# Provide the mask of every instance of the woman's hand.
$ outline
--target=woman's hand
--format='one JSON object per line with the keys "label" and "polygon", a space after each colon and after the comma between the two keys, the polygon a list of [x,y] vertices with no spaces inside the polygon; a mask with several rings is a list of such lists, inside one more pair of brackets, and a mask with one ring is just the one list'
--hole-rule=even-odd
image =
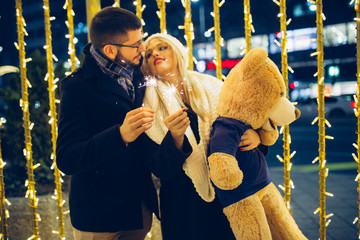
{"label": "woman's hand", "polygon": [[242,135],[241,140],[239,146],[241,151],[248,151],[255,148],[259,146],[260,142],[260,137],[257,132],[252,129],[249,129],[245,131],[246,132]]}
{"label": "woman's hand", "polygon": [[182,149],[183,144],[184,136],[186,129],[190,124],[190,121],[187,115],[186,111],[187,110],[183,108],[168,116],[164,121],[165,124],[170,131],[172,137],[178,149]]}

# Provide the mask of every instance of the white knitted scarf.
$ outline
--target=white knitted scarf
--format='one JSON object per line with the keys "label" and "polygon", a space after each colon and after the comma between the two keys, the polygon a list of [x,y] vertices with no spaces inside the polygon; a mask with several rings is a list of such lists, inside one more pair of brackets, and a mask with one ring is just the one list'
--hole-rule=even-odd
{"label": "white knitted scarf", "polygon": [[[210,181],[209,170],[207,162],[207,150],[209,142],[209,137],[212,124],[217,117],[216,107],[218,103],[218,97],[222,83],[222,82],[212,76],[190,71],[188,77],[195,81],[199,82],[202,88],[200,93],[202,105],[206,111],[208,111],[210,115],[210,119],[205,120],[205,121],[198,117],[200,140],[198,145],[190,126],[187,128],[185,133],[191,145],[193,150],[192,154],[188,157],[183,165],[183,169],[188,177],[190,178],[197,192],[202,199],[210,203],[214,199],[215,195],[214,189]],[[158,144],[160,144],[168,131],[168,130],[163,120],[168,116],[159,116],[162,114],[156,110],[159,109],[159,100],[155,88],[158,87],[165,102],[167,111],[171,114],[182,108],[175,96],[168,95],[171,93],[171,86],[157,79],[157,85],[151,84],[147,86],[145,96],[143,102],[145,107],[155,110],[155,118],[152,127],[145,132],[152,140]]]}

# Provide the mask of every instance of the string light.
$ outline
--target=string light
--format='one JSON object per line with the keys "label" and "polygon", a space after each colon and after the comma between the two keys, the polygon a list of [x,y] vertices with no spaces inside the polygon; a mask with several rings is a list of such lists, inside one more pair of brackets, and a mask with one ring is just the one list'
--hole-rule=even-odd
{"label": "string light", "polygon": [[221,60],[222,62],[221,53],[221,48],[223,45],[223,40],[220,34],[220,13],[219,9],[225,2],[225,0],[222,0],[219,4],[219,0],[213,0],[213,4],[214,12],[212,12],[212,15],[214,19],[214,33],[215,37],[216,55],[216,70],[217,78],[221,80],[223,79],[222,69]]}
{"label": "string light", "polygon": [[[59,230],[57,231],[61,239],[65,239],[65,232],[63,212],[62,186],[62,181],[60,171],[57,167],[56,162],[56,151],[57,129],[57,121],[55,99],[55,91],[57,87],[56,82],[57,84],[58,79],[54,79],[53,61],[57,59],[52,51],[51,30],[51,26],[50,22],[53,18],[50,15],[49,0],[44,0],[44,17],[45,27],[46,47],[47,69],[48,71],[44,80],[48,82],[49,103],[50,107],[49,115],[50,118],[49,123],[51,125],[52,145],[52,152],[51,157],[53,161],[54,169],[55,185],[56,197],[58,209],[58,222]],[[73,30],[73,18],[74,13],[72,9],[72,0],[67,0],[64,7],[68,8],[67,9],[69,34],[70,35],[69,42],[69,50],[73,55],[69,57],[75,62],[72,64],[72,68],[76,68],[75,64],[76,60],[74,47],[73,42],[74,33]]]}
{"label": "string light", "polygon": [[187,45],[188,55],[189,62],[188,63],[189,66],[188,67],[189,70],[193,70],[193,60],[194,58],[192,53],[193,49],[194,30],[192,21],[191,8],[191,0],[181,0],[181,2],[183,6],[185,9],[185,17],[184,24],[185,25],[177,27],[180,29],[184,29],[185,30],[185,34],[184,37],[186,41]]}
{"label": "string light", "polygon": [[[274,40],[274,41],[281,49],[281,53],[282,77],[283,77],[286,89],[286,96],[289,100],[288,77],[288,71],[293,72],[292,68],[288,65],[287,46],[287,36],[286,34],[288,22],[286,12],[286,0],[282,0],[278,1],[274,0],[275,3],[280,7],[280,11],[278,15],[280,19],[281,42]],[[290,154],[290,149],[291,139],[289,125],[287,125],[282,127],[283,141],[283,153],[284,173],[284,201],[286,202],[288,210],[291,212],[291,190],[293,187],[293,183],[291,179],[290,180],[290,175],[292,164],[289,160],[295,155],[296,151]],[[249,31],[249,27],[251,23],[250,20],[247,27],[247,34],[250,35]],[[250,16],[250,7],[244,9]]]}
{"label": "string light", "polygon": [[158,17],[159,17],[160,21],[160,29],[161,33],[166,34],[167,34],[166,25],[166,2],[170,2],[170,0],[156,0],[159,11],[156,12]]}
{"label": "string light", "polygon": [[[356,0],[355,3],[354,7],[356,14],[356,18],[354,18],[354,21],[356,21],[356,27],[357,41],[356,48],[357,54],[356,52],[357,64],[357,90],[356,95],[354,95],[355,104],[356,108],[354,108],[354,113],[357,118],[357,143],[352,144],[357,150],[357,155],[353,153],[352,155],[354,159],[358,164],[357,175],[355,179],[356,182],[358,182],[358,187],[357,189],[358,193],[358,197],[357,201],[358,205],[358,215],[355,219],[353,223],[354,225],[357,221],[358,233],[358,239],[360,239],[360,223],[358,220],[360,217],[360,179],[359,181],[360,175],[360,163],[359,159],[360,153],[360,148],[358,147],[360,144],[360,116],[359,112],[360,93],[360,39],[359,41],[360,35],[360,1]],[[353,0],[350,2],[352,3],[355,1]]]}
{"label": "string light", "polygon": [[[141,28],[142,33],[143,31],[143,26],[145,26],[145,22],[142,17],[142,14],[144,10],[146,7],[146,5],[142,5],[142,1],[140,0],[136,0],[132,3],[136,6],[136,15],[140,20],[142,25]],[[147,31],[146,33],[143,33],[143,38],[144,38],[148,35]]]}
{"label": "string light", "polygon": [[326,191],[326,178],[328,174],[328,171],[326,167],[325,152],[325,139],[333,139],[329,136],[325,136],[325,124],[330,125],[325,118],[325,113],[324,109],[325,105],[324,96],[325,98],[324,89],[324,63],[323,40],[323,21],[325,17],[323,13],[323,9],[322,0],[313,1],[311,0],[307,0],[312,4],[316,4],[316,14],[317,36],[317,51],[310,56],[317,56],[317,71],[313,76],[318,78],[318,117],[314,120],[312,124],[318,121],[319,149],[319,155],[318,159],[319,163],[319,196],[320,206],[319,223],[320,227],[319,231],[321,240],[326,240],[326,228],[329,224],[331,220],[326,221],[326,198],[329,194]]}
{"label": "string light", "polygon": [[111,6],[116,7],[120,7],[120,0],[114,0],[114,4]]}
{"label": "string light", "polygon": [[69,32],[66,36],[69,40],[68,49],[68,53],[70,57],[71,58],[67,61],[70,63],[71,68],[71,72],[75,70],[77,65],[80,63],[77,57],[76,56],[75,46],[74,37],[75,39],[74,32],[74,23],[73,19],[75,15],[75,11],[74,13],[73,8],[72,0],[66,0],[65,4],[64,4],[63,8],[67,10],[67,21],[65,21],[65,23],[68,28]]}
{"label": "string light", "polygon": [[[28,196],[30,201],[29,203],[31,212],[32,232],[32,239],[39,239],[38,214],[36,211],[38,202],[36,199],[36,195],[34,175],[34,170],[32,153],[31,132],[31,127],[28,96],[28,87],[31,85],[26,76],[27,71],[26,66],[27,62],[31,61],[31,59],[26,59],[25,56],[25,45],[24,36],[28,34],[25,29],[26,24],[22,14],[22,4],[21,0],[16,0],[17,31],[18,33],[18,43],[14,45],[16,46],[19,52],[19,60],[22,97],[20,101],[20,107],[22,108],[23,114],[25,145],[23,152],[27,162],[27,172],[28,178],[25,183],[27,190],[25,197],[28,198]],[[2,235],[7,238],[7,232],[3,225],[3,230]],[[6,221],[6,217],[1,216],[2,224]]]}
{"label": "string light", "polygon": [[[6,208],[6,204],[10,205],[10,203],[5,197],[5,187],[3,169],[6,164],[7,163],[3,161],[2,155],[1,142],[1,135],[0,138],[0,211],[1,229],[0,239],[8,239],[8,227],[7,218],[9,218],[9,213],[7,209]],[[2,126],[2,122],[0,119],[0,127]]]}
{"label": "string light", "polygon": [[244,0],[244,16],[245,40],[246,45],[245,49],[245,53],[249,52],[251,48],[251,33],[254,28],[252,25],[252,16],[250,12],[250,0]]}

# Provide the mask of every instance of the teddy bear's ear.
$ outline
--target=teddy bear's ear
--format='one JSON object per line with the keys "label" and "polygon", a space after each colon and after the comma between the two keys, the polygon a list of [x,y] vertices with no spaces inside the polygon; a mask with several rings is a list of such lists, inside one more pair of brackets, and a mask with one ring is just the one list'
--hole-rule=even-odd
{"label": "teddy bear's ear", "polygon": [[251,76],[264,64],[268,57],[268,54],[266,50],[259,48],[254,48],[249,51],[242,60],[241,63],[241,68],[243,72],[244,76]]}

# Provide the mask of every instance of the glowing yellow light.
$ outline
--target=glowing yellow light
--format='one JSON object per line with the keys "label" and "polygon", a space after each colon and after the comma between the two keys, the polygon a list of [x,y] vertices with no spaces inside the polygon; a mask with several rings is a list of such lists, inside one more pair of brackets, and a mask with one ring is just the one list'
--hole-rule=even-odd
{"label": "glowing yellow light", "polygon": [[311,125],[313,125],[318,121],[319,117],[314,117],[316,118],[312,121]]}
{"label": "glowing yellow light", "polygon": [[311,57],[315,56],[319,54],[319,52],[315,52],[310,54]]}
{"label": "glowing yellow light", "polygon": [[314,212],[314,214],[317,214],[320,210],[320,208],[317,208]]}
{"label": "glowing yellow light", "polygon": [[273,2],[277,4],[279,6],[280,6],[280,2],[276,0],[273,0]]}
{"label": "glowing yellow light", "polygon": [[281,185],[278,185],[278,186],[281,190],[285,191],[285,187]]}
{"label": "glowing yellow light", "polygon": [[326,160],[323,160],[321,164],[321,169],[325,168],[326,162]]}
{"label": "glowing yellow light", "polygon": [[327,167],[325,170],[324,176],[325,174],[325,177],[328,177],[329,169]]}
{"label": "glowing yellow light", "polygon": [[331,220],[332,219],[328,220],[325,224],[326,227],[330,224]]}
{"label": "glowing yellow light", "polygon": [[38,163],[34,165],[33,168],[34,170],[40,166],[42,164]]}
{"label": "glowing yellow light", "polygon": [[216,76],[217,78],[222,80],[223,78],[221,62],[221,47],[222,43],[221,39],[222,39],[220,32],[220,8],[224,3],[226,1],[221,1],[219,4],[219,0],[213,0],[213,5],[214,11],[213,9],[214,25],[215,44],[216,54],[216,60],[217,64],[215,65],[216,67]]}
{"label": "glowing yellow light", "polygon": [[355,179],[355,181],[358,181],[360,177],[360,174],[358,174]]}

